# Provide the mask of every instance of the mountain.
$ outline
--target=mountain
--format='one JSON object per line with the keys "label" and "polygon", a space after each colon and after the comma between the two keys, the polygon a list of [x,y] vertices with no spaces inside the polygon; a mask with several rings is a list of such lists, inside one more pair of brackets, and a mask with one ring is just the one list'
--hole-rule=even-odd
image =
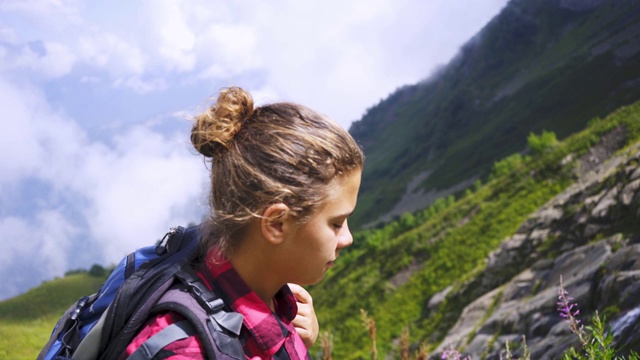
{"label": "mountain", "polygon": [[516,153],[496,163],[486,183],[466,192],[458,198],[441,199],[425,210],[404,216],[383,226],[358,232],[351,247],[322,282],[311,289],[322,329],[329,332],[335,359],[361,359],[370,357],[371,341],[361,315],[362,310],[376,323],[377,350],[389,358],[400,358],[400,347],[405,331],[412,349],[426,347],[434,352],[434,360],[444,348],[452,346],[477,359],[498,359],[508,339],[514,350],[525,335],[533,359],[555,359],[574,342],[568,327],[556,309],[560,275],[564,277],[565,288],[578,301],[584,324],[595,311],[606,315],[614,329],[618,348],[640,350],[640,317],[638,276],[640,267],[640,102],[618,110],[604,119],[590,121],[588,128],[527,156]]}
{"label": "mountain", "polygon": [[367,157],[358,207],[351,220],[353,227],[360,228],[391,220],[404,213],[425,208],[439,197],[459,193],[479,179],[485,179],[495,161],[515,152],[525,151],[525,139],[531,132],[552,131],[559,137],[563,138],[585,127],[591,119],[604,116],[620,106],[631,103],[640,97],[640,2],[625,0],[511,0],[504,9],[460,50],[456,58],[430,78],[416,84],[402,87],[366,112],[362,119],[352,124],[350,131],[363,147]]}

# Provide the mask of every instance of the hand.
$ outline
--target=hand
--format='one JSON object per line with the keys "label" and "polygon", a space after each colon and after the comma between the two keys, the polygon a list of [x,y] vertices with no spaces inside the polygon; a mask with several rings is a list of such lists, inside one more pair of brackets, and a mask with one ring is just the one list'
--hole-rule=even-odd
{"label": "hand", "polygon": [[319,330],[319,326],[313,305],[313,301],[311,296],[303,287],[296,284],[289,283],[288,285],[297,300],[298,312],[296,316],[292,322],[298,334],[301,338],[308,350],[312,347],[318,336]]}

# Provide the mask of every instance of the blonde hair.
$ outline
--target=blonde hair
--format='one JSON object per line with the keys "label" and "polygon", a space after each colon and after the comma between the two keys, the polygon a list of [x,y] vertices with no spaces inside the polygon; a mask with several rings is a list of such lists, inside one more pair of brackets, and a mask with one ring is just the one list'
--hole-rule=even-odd
{"label": "blonde hair", "polygon": [[364,156],[360,148],[347,131],[326,117],[304,106],[286,102],[275,103],[255,108],[251,95],[239,87],[222,89],[216,102],[208,109],[196,117],[191,134],[191,141],[198,152],[211,159],[211,185],[209,229],[204,241],[205,248],[217,247],[224,255],[232,250],[242,231],[251,220],[259,216],[268,205],[284,202],[289,208],[289,214],[302,224],[307,221],[316,209],[326,198],[329,184],[336,178],[363,167]]}

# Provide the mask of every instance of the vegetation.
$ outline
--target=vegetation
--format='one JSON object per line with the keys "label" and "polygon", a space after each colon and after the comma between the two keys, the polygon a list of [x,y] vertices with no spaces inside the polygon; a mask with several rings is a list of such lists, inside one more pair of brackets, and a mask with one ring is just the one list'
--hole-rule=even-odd
{"label": "vegetation", "polygon": [[484,258],[507,237],[513,235],[522,222],[535,210],[574,182],[576,169],[572,163],[562,165],[568,154],[577,157],[585,153],[606,134],[618,127],[625,128],[627,145],[637,141],[640,134],[640,103],[622,108],[602,121],[592,121],[590,127],[560,142],[547,142],[543,150],[529,156],[512,155],[496,162],[493,175],[487,183],[460,195],[458,199],[451,197],[439,200],[426,210],[405,215],[386,225],[355,233],[353,246],[342,254],[341,258],[323,282],[311,289],[320,322],[333,336],[333,353],[336,359],[350,359],[368,358],[370,354],[367,334],[361,324],[360,309],[365,309],[368,315],[376,321],[378,350],[381,355],[400,352],[394,342],[401,337],[404,328],[411,328],[411,343],[438,344],[461,312],[474,298],[446,298],[438,308],[430,309],[424,306],[432,296],[450,286],[456,287],[469,286],[484,267]]}
{"label": "vegetation", "polygon": [[537,135],[533,133],[530,133],[527,139],[529,148],[535,153],[539,154],[549,150],[557,143],[557,138],[555,133],[543,130],[541,135]]}
{"label": "vegetation", "polygon": [[82,296],[96,292],[101,284],[105,281],[105,277],[90,276],[85,270],[85,273],[73,274],[47,282],[17,297],[0,302],[0,359],[35,359],[41,349],[47,341],[57,321],[67,308]]}

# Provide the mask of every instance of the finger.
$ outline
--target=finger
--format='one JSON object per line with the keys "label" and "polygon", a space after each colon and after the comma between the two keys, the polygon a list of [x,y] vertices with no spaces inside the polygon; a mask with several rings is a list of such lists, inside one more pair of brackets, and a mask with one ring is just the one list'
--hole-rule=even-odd
{"label": "finger", "polygon": [[311,327],[312,324],[311,319],[303,314],[299,314],[292,320],[292,324],[297,328],[303,328],[307,329]]}
{"label": "finger", "polygon": [[290,283],[289,282],[289,287],[298,302],[305,304],[312,304],[312,298],[308,291],[301,286],[296,284]]}
{"label": "finger", "polygon": [[297,315],[292,322],[297,333],[303,341],[306,348],[311,348],[315,342],[317,336],[315,336],[312,330],[311,323],[310,319],[306,317]]}
{"label": "finger", "polygon": [[297,306],[298,308],[298,312],[297,312],[299,315],[308,316],[312,314],[313,313],[313,309],[311,305],[303,303],[298,303]]}

